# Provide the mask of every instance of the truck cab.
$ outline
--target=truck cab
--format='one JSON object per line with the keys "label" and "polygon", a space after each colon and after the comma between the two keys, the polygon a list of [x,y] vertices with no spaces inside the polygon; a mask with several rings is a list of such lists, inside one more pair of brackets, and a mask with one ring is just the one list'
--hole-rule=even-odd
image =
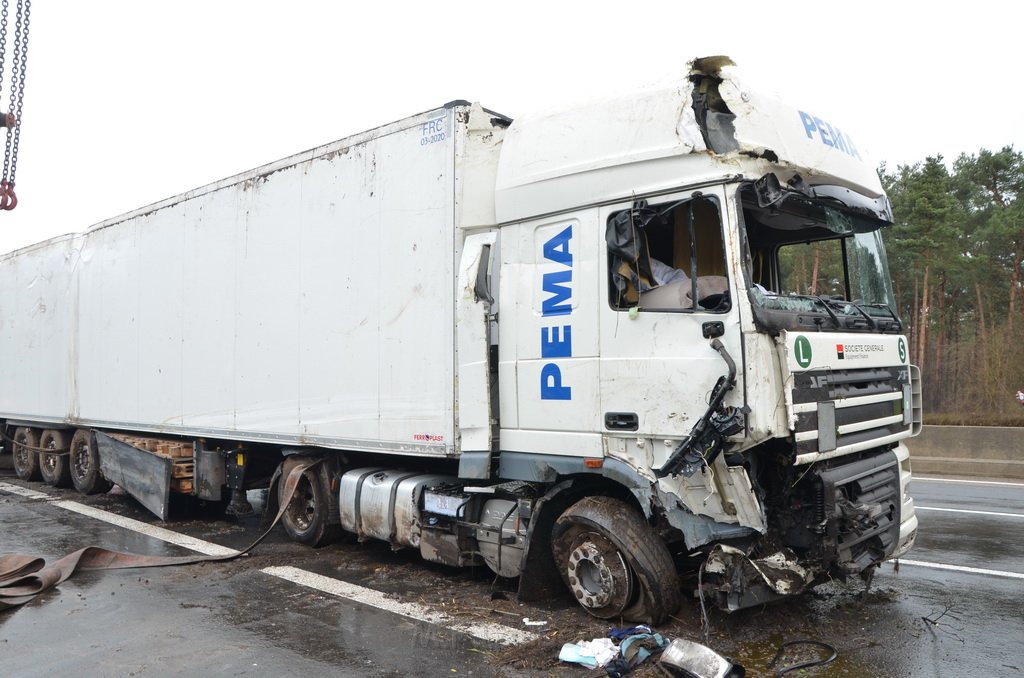
{"label": "truck cab", "polygon": [[[881,234],[893,219],[874,167],[849,135],[828,120],[744,88],[724,56],[694,60],[684,81],[515,121],[504,138],[495,194],[500,238],[499,330],[500,476],[534,482],[608,483],[664,539],[673,553],[703,554],[702,591],[732,610],[796,592],[827,578],[870,574],[879,563],[909,550],[917,528],[912,501],[905,491],[911,474],[905,440],[921,429],[919,382],[896,311]],[[570,515],[561,546],[557,526],[553,549],[556,566],[583,606],[604,617],[616,598],[617,571],[658,568],[629,559],[642,545],[614,543],[614,520],[603,528],[599,507],[589,515]]]}

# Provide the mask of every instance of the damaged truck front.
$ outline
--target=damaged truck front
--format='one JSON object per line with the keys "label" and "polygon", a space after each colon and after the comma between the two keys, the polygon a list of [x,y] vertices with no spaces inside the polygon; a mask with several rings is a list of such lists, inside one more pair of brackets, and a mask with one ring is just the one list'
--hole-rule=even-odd
{"label": "damaged truck front", "polygon": [[[536,364],[524,377],[522,338],[516,362],[520,384],[538,383],[544,428],[562,433],[548,443],[554,467],[569,466],[555,446],[592,444],[577,422],[599,420],[601,474],[622,484],[677,564],[692,563],[699,591],[730,611],[791,595],[830,578],[869,577],[882,561],[901,556],[913,545],[917,522],[909,495],[910,463],[904,440],[920,432],[920,378],[909,357],[890,282],[881,232],[892,222],[891,208],[871,163],[849,134],[810,110],[796,109],[743,87],[724,56],[694,60],[686,82],[591,104],[584,119],[577,110],[514,123],[505,140],[497,196],[507,261],[534,267],[534,286],[514,296],[535,301],[532,318],[518,317],[518,338],[540,333]],[[610,617],[629,612],[630,585],[643,591],[658,558],[642,553],[654,547],[615,537],[601,519],[559,518],[559,523],[585,524],[567,541],[556,524],[552,550],[565,583],[590,613]],[[554,213],[567,199],[587,207],[553,217],[529,218],[524,205],[535,214]],[[503,431],[503,455],[513,458],[522,432]],[[578,278],[551,279],[559,262],[569,262]],[[519,393],[518,428],[533,414]],[[563,305],[551,324],[550,300]]]}

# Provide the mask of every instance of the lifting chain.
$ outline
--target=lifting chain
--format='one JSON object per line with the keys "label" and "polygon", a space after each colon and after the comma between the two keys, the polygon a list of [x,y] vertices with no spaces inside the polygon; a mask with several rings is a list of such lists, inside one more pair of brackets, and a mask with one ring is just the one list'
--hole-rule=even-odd
{"label": "lifting chain", "polygon": [[[0,66],[5,65],[6,51],[6,45],[8,25],[8,0],[2,0],[2,6],[0,6]],[[0,67],[0,92],[2,92],[3,80],[5,72],[4,68]]]}
{"label": "lifting chain", "polygon": [[[7,114],[0,114],[0,126],[6,127],[7,133],[2,176],[0,180],[0,210],[12,210],[17,206],[18,200],[14,191],[22,116],[30,23],[31,0],[17,0],[12,58],[9,107]],[[0,4],[0,91],[2,91],[3,75],[6,65],[6,43],[8,24],[8,0],[3,0]]]}

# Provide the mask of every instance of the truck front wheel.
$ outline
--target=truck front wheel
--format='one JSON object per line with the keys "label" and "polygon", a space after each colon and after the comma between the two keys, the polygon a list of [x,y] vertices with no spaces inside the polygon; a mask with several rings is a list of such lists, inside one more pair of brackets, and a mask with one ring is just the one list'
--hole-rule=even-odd
{"label": "truck front wheel", "polygon": [[552,531],[552,549],[556,564],[564,581],[579,603],[593,616],[604,619],[622,618],[629,621],[660,625],[681,603],[680,582],[670,554],[662,541],[632,507],[619,499],[598,496],[585,498],[568,508],[556,522]]}
{"label": "truck front wheel", "polygon": [[21,427],[15,430],[13,438],[13,462],[16,474],[19,479],[27,481],[39,481],[41,477],[38,450],[38,435],[34,429],[27,427]]}
{"label": "truck front wheel", "polygon": [[66,487],[71,485],[71,479],[68,461],[69,457],[66,447],[66,438],[64,432],[57,430],[45,430],[40,439],[40,446],[44,451],[39,451],[40,472],[44,481],[48,484],[57,487]]}
{"label": "truck front wheel", "polygon": [[[319,547],[336,540],[341,532],[339,513],[337,507],[337,497],[332,495],[328,473],[322,465],[304,470],[291,499],[280,520],[288,536],[294,541],[314,547]],[[278,484],[278,498],[282,503],[285,498],[285,483],[283,478]]]}

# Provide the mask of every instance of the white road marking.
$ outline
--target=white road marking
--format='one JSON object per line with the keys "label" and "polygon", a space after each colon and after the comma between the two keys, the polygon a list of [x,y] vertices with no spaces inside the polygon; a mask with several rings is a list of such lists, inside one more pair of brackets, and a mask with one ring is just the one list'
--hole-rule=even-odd
{"label": "white road marking", "polygon": [[909,565],[917,567],[963,572],[967,573],[1019,579],[1024,579],[1024,573],[1011,572],[947,564],[926,562],[922,561],[899,559],[898,561],[900,565]]}
{"label": "white road marking", "polygon": [[1024,483],[1020,483],[997,481],[979,480],[953,479],[930,477],[914,476],[912,478],[912,482],[916,481],[933,482],[960,483],[966,484],[985,485],[1024,487]]}
{"label": "white road marking", "polygon": [[50,495],[27,488],[24,488],[19,486],[6,483],[0,483],[0,490],[27,498],[33,499],[50,500]]}
{"label": "white road marking", "polygon": [[51,504],[82,515],[148,536],[207,555],[219,556],[238,555],[238,551],[196,538],[102,510],[72,501],[62,500],[53,500]]}
{"label": "white road marking", "polygon": [[104,522],[201,553],[214,556],[236,555],[238,551],[169,530],[72,501],[58,499],[46,493],[6,483],[0,483],[0,490],[23,497],[48,501],[52,505]]}
{"label": "white road marking", "polygon": [[289,566],[265,567],[262,572],[302,586],[371,606],[416,620],[444,626],[483,640],[504,644],[518,644],[535,640],[540,636],[532,633],[498,624],[486,623],[462,623],[447,614],[419,604],[398,601],[379,591]]}
{"label": "white road marking", "polygon": [[933,507],[919,506],[915,506],[915,510],[935,511],[972,514],[1003,517],[1024,518],[1024,514],[975,510]]}
{"label": "white road marking", "polygon": [[[523,630],[492,623],[469,623],[461,622],[447,614],[422,605],[397,601],[376,590],[327,577],[293,567],[268,567],[260,571],[284,580],[417,620],[438,625],[488,641],[509,645],[535,640],[540,636]],[[207,555],[234,555],[237,551],[209,542],[73,501],[58,499],[48,494],[6,483],[0,482],[0,491],[35,500],[44,500],[57,507]]]}

